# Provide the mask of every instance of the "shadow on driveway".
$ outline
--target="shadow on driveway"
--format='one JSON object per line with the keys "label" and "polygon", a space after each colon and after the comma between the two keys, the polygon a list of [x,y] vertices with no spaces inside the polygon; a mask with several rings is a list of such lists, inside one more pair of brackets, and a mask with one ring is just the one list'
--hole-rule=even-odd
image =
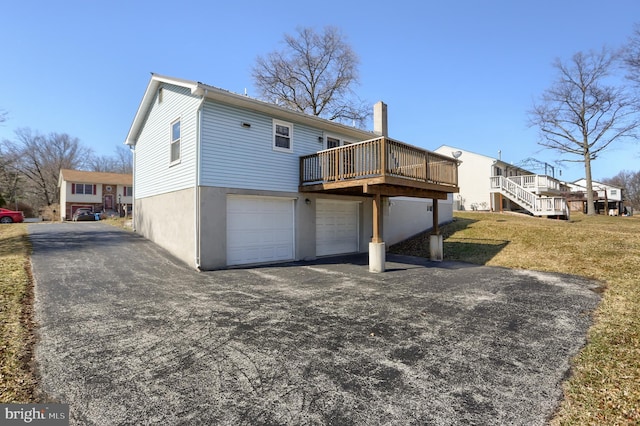
{"label": "shadow on driveway", "polygon": [[39,341],[35,350],[42,390],[50,400],[69,403],[73,424],[211,424],[234,425],[313,424],[360,425],[545,424],[561,397],[561,383],[570,369],[569,359],[582,347],[597,299],[596,283],[575,277],[453,263],[432,263],[422,259],[390,255],[387,260],[388,273],[369,274],[365,255],[262,267],[204,272],[193,271],[159,248],[135,234],[99,223],[81,224],[30,224]]}

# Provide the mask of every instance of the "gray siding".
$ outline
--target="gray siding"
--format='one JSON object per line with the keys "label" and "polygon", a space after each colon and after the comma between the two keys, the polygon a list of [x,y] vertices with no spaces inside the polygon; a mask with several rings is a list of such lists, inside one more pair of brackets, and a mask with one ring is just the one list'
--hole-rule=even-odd
{"label": "gray siding", "polygon": [[[273,151],[272,129],[273,117],[211,102],[206,102],[202,129],[201,174],[200,185],[218,187],[297,192],[299,181],[299,157],[322,150],[323,146],[317,139],[324,134],[321,130],[293,122],[293,152]],[[250,128],[242,127],[243,122],[250,123]]]}
{"label": "gray siding", "polygon": [[[163,101],[158,104],[157,93],[152,107],[147,117],[135,148],[137,161],[135,165],[135,195],[137,199],[184,189],[195,187],[195,175],[197,107],[201,98],[191,95],[189,89],[170,85],[163,85]],[[181,162],[170,166],[170,126],[177,118],[181,118]]]}

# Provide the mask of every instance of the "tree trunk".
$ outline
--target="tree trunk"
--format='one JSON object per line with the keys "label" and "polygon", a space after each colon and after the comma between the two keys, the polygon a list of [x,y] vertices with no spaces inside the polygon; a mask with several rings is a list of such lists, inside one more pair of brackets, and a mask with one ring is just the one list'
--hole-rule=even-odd
{"label": "tree trunk", "polygon": [[587,150],[584,155],[585,177],[586,182],[587,202],[587,215],[591,216],[595,215],[595,210],[593,192],[592,178],[591,171],[590,159],[590,154]]}

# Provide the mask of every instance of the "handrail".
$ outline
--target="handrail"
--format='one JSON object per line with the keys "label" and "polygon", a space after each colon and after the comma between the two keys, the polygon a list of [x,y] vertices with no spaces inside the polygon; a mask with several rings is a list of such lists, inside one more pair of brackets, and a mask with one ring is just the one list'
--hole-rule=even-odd
{"label": "handrail", "polygon": [[535,193],[554,192],[561,192],[561,181],[546,175],[520,175],[518,176],[509,176],[508,179],[525,188],[532,189]]}
{"label": "handrail", "polygon": [[385,137],[382,137],[325,150],[312,154],[300,157],[300,177],[301,185],[380,176],[392,176],[416,181],[434,183],[450,186],[457,186],[457,161],[449,157],[428,151]]}
{"label": "handrail", "polygon": [[[558,197],[538,196],[517,183],[518,179],[507,178],[503,176],[493,176],[490,178],[491,188],[499,190],[509,198],[517,203],[535,215],[541,216],[544,215],[557,215],[559,214],[568,216],[568,208],[565,197]],[[530,175],[535,177],[537,175]]]}

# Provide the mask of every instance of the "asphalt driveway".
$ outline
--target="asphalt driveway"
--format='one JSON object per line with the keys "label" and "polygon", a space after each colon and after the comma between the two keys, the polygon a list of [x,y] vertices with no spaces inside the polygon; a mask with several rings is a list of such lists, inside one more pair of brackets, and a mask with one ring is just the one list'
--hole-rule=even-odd
{"label": "asphalt driveway", "polygon": [[35,285],[38,334],[36,359],[46,399],[70,404],[71,424],[88,425],[148,424],[261,425],[292,424],[374,425],[545,424],[561,398],[561,382],[569,372],[570,360],[584,344],[593,309],[598,302],[597,283],[575,277],[450,263],[433,263],[415,258],[388,256],[386,274],[369,274],[365,255],[268,267],[202,272],[193,271],[141,236],[100,223],[29,224]]}

